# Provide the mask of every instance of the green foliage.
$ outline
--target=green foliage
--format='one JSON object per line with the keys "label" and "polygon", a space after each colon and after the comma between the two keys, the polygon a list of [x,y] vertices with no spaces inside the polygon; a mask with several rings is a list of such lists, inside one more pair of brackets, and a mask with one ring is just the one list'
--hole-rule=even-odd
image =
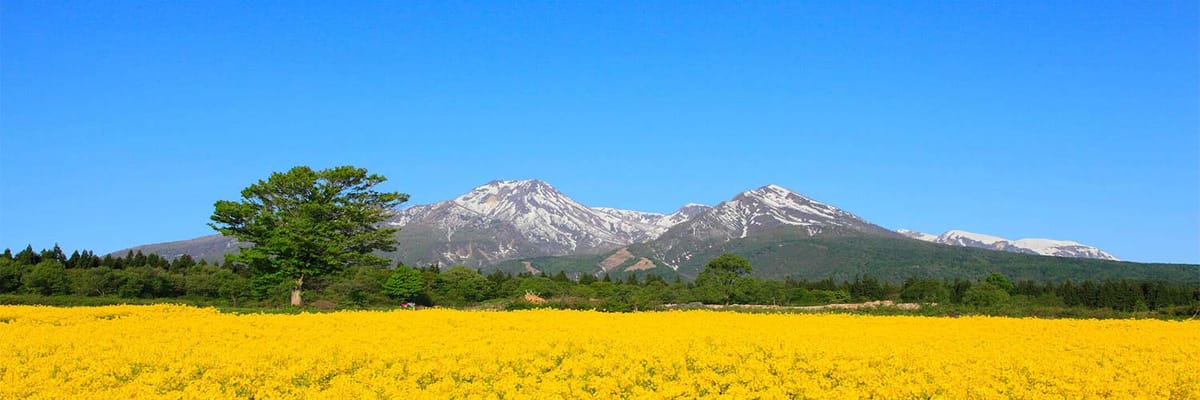
{"label": "green foliage", "polygon": [[386,294],[384,290],[385,285],[391,274],[388,269],[375,266],[351,267],[341,273],[341,277],[328,285],[326,291],[336,296],[338,305],[348,305],[361,308],[373,304],[381,304],[387,302]]}
{"label": "green foliage", "polygon": [[88,296],[103,296],[112,293],[117,281],[117,275],[114,270],[108,267],[97,267],[88,269],[72,269],[68,270],[69,276],[72,282],[72,291],[76,294]]}
{"label": "green foliage", "polygon": [[940,304],[949,303],[951,298],[950,290],[940,281],[932,279],[924,279],[916,280],[914,279],[905,284],[901,293],[901,299],[906,302],[921,303],[938,303]]}
{"label": "green foliage", "polygon": [[705,300],[713,301],[718,298],[727,305],[736,295],[740,295],[738,282],[742,277],[751,273],[753,269],[749,262],[740,256],[733,254],[725,253],[710,261],[696,279],[696,286],[701,289]]}
{"label": "green foliage", "polygon": [[425,284],[420,272],[414,269],[400,264],[391,273],[383,287],[383,292],[392,298],[406,300],[413,300],[423,293],[425,288]]}
{"label": "green foliage", "polygon": [[440,303],[459,305],[478,302],[486,299],[490,296],[492,289],[492,282],[477,271],[465,266],[458,265],[452,267],[441,273],[435,286],[435,302],[440,299]]}
{"label": "green foliage", "polygon": [[24,266],[13,261],[10,253],[10,257],[0,258],[0,293],[16,293],[22,286],[22,279]]}
{"label": "green foliage", "polygon": [[985,282],[986,282],[1003,290],[1007,293],[1011,294],[1014,290],[1015,286],[1007,277],[1002,274],[998,273],[992,273],[985,278]]}
{"label": "green foliage", "polygon": [[241,191],[241,201],[217,201],[210,226],[225,235],[254,244],[227,258],[249,266],[255,276],[273,276],[295,281],[292,302],[297,305],[305,277],[322,276],[356,266],[385,266],[390,262],[372,252],[394,250],[394,236],[398,229],[379,226],[408,196],[400,193],[375,191],[374,187],[387,179],[382,176],[370,174],[364,169],[345,166],[317,171],[300,165],[284,173],[274,173],[265,181],[261,180]]}
{"label": "green foliage", "polygon": [[562,283],[546,277],[533,276],[527,278],[521,279],[517,288],[518,293],[513,293],[516,295],[522,295],[526,293],[531,293],[543,297],[551,297],[563,294],[561,289]]}
{"label": "green foliage", "polygon": [[35,253],[31,245],[28,245],[25,249],[17,253],[14,257],[14,261],[19,265],[35,265],[41,262],[41,258],[39,253]]}
{"label": "green foliage", "polygon": [[963,297],[963,303],[975,307],[994,307],[1001,306],[1009,302],[1010,296],[1005,290],[988,282],[981,282],[971,286],[965,293]]}
{"label": "green foliage", "polygon": [[45,259],[33,266],[30,272],[24,276],[24,287],[32,293],[44,295],[51,295],[66,294],[70,293],[71,283],[64,265],[59,261],[52,259]]}
{"label": "green foliage", "polygon": [[228,269],[220,269],[212,274],[211,283],[216,289],[216,294],[224,298],[230,298],[232,306],[237,307],[240,299],[244,298],[251,293],[250,283],[248,279],[235,273]]}
{"label": "green foliage", "polygon": [[[1155,281],[1200,284],[1200,265],[1153,264],[1031,255],[965,247],[948,246],[897,237],[850,235],[811,236],[791,230],[781,230],[719,243],[707,243],[694,251],[687,260],[678,263],[680,273],[686,278],[697,277],[706,261],[725,253],[741,255],[755,267],[753,275],[761,278],[851,281],[856,276],[870,276],[884,283],[898,284],[909,278],[982,280],[992,273],[1000,273],[1012,280],[1030,280],[1039,282],[1092,281],[1114,280]],[[672,260],[682,248],[674,248],[666,254],[662,254],[651,243],[627,247],[635,256],[651,257],[656,255]]]}
{"label": "green foliage", "polygon": [[[730,281],[734,285],[727,293],[722,286],[703,283],[694,285],[652,274],[624,275],[622,279],[595,280],[581,274],[576,282],[571,274],[511,274],[497,270],[484,275],[469,267],[457,266],[444,270],[433,266],[415,269],[404,267],[408,289],[420,288],[414,303],[425,305],[508,308],[541,307],[613,311],[636,311],[694,302],[782,305],[811,305],[899,299],[909,302],[940,303],[911,312],[884,308],[853,312],[876,314],[937,315],[979,314],[1016,316],[1091,318],[1147,317],[1180,319],[1191,317],[1200,305],[1200,285],[1169,282],[1113,280],[1053,283],[1023,280],[1012,286],[1011,294],[997,284],[1005,281],[985,274],[978,281],[910,278],[901,287],[862,274],[850,280],[776,280],[740,275]],[[250,275],[249,271],[232,263],[217,265],[165,259],[153,254],[130,253],[121,257],[98,257],[88,251],[73,253],[64,264],[52,250],[36,253],[39,264],[28,265],[0,256],[0,285],[10,293],[0,295],[0,303],[74,305],[176,303],[231,306],[245,312],[276,311],[295,284],[283,275]],[[306,280],[310,298],[334,301],[339,308],[393,306],[385,287],[397,271],[358,265],[333,274]],[[713,271],[746,271],[736,259],[733,263],[713,262]],[[526,303],[519,300],[528,291],[547,299],[545,304]],[[310,309],[290,308],[291,312]]]}

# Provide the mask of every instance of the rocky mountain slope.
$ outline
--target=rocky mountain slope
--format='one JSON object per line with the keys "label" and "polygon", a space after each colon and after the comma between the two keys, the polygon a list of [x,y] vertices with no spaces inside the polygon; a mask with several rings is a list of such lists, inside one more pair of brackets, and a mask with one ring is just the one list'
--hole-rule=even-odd
{"label": "rocky mountain slope", "polygon": [[672,226],[707,208],[701,205],[688,205],[669,215],[609,208],[592,208],[576,202],[547,183],[537,180],[490,182],[452,200],[409,208],[398,213],[389,223],[402,228],[396,257],[411,263],[465,264],[479,267],[512,258],[597,253],[657,238]]}
{"label": "rocky mountain slope", "polygon": [[1027,239],[1011,240],[994,236],[958,230],[950,230],[940,235],[936,235],[904,229],[900,229],[896,232],[908,237],[929,242],[948,245],[970,247],[1038,255],[1065,257],[1097,259],[1119,261],[1117,257],[1098,248],[1073,241],[1046,239]]}
{"label": "rocky mountain slope", "polygon": [[731,241],[781,230],[792,232],[805,236],[831,236],[851,234],[858,235],[895,236],[890,230],[873,224],[855,215],[776,185],[768,185],[752,190],[746,191],[671,228],[660,237],[641,246],[650,258],[660,260],[670,268],[678,270],[680,266],[689,265],[697,254],[706,253]]}

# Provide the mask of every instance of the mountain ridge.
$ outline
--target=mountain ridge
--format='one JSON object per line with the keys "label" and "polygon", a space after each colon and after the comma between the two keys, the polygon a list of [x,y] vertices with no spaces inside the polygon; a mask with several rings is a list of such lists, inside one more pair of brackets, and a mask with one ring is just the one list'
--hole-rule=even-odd
{"label": "mountain ridge", "polygon": [[1049,256],[1098,259],[1116,261],[1122,261],[1113,255],[1101,249],[1074,241],[1053,239],[1031,238],[1012,240],[1000,237],[961,230],[950,230],[940,235],[936,235],[904,229],[897,229],[898,233],[911,238],[928,242],[954,246],[972,247],[1011,252]]}
{"label": "mountain ridge", "polygon": [[[948,231],[945,243],[934,242],[938,236],[906,230],[892,231],[853,214],[773,183],[741,192],[713,206],[689,203],[668,214],[583,205],[540,179],[493,180],[452,199],[400,209],[386,223],[402,228],[398,234],[396,251],[383,255],[412,265],[461,264],[483,269],[514,265],[514,272],[527,271],[534,265],[512,264],[512,260],[539,260],[556,265],[569,265],[577,273],[638,272],[694,277],[707,259],[721,252],[755,251],[831,260],[855,260],[866,268],[873,264],[870,257],[886,257],[863,247],[856,253],[851,248],[839,249],[839,255],[790,250],[786,246],[867,245],[913,240],[940,246],[973,247],[1034,255],[1065,248],[1080,250],[1078,242],[1028,239],[1015,241],[963,231]],[[210,259],[235,250],[240,243],[230,238],[214,235],[183,241],[142,246],[131,249],[173,257],[186,253]],[[772,275],[789,276],[786,268],[825,268],[807,261],[760,255],[756,259],[781,265],[756,266],[756,270],[767,271]],[[925,246],[886,244],[880,246],[922,252],[931,251]],[[865,237],[861,240],[837,240],[841,237]],[[1062,251],[1048,255],[1071,255]],[[558,256],[569,260],[549,261]]]}

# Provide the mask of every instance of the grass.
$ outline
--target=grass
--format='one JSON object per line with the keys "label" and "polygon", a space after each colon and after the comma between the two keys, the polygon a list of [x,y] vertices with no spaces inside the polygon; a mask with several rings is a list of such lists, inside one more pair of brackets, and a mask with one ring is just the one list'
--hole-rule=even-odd
{"label": "grass", "polygon": [[[1177,320],[1200,319],[1200,304],[1160,308],[1152,311],[1123,311],[1104,308],[1098,309],[1094,308],[1015,304],[992,307],[972,307],[964,305],[944,304],[932,306],[926,305],[914,310],[907,310],[894,307],[885,307],[850,309],[807,310],[798,308],[777,308],[767,309],[734,305],[715,310],[726,312],[757,313],[789,313],[806,314],[829,313],[869,315],[946,317],[973,316],[991,316],[1021,318],[1026,317],[1050,319],[1148,319]],[[349,307],[333,310],[316,308],[310,305],[295,307],[286,305],[250,306],[233,306],[226,300],[178,298],[159,298],[153,299],[80,296],[46,296],[35,294],[0,294],[0,305],[41,305],[61,307],[89,307],[111,305],[121,305],[180,304],[199,307],[214,307],[223,313],[238,314],[293,314],[334,312],[347,309],[385,311],[401,308],[393,305],[375,305],[363,307]],[[498,311],[537,308],[572,308],[622,312],[635,311],[630,307],[618,307],[613,304],[594,302],[584,304],[566,299],[550,298],[544,305],[535,305],[520,299],[494,299],[478,304],[445,308]],[[645,311],[664,310],[660,307],[647,307]]]}

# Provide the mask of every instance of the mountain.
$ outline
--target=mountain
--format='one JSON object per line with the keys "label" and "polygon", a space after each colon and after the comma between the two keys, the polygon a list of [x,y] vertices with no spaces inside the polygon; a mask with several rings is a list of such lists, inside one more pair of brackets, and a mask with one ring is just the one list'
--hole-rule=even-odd
{"label": "mountain", "polygon": [[674,270],[679,270],[681,266],[695,267],[694,256],[736,239],[751,237],[779,230],[788,230],[808,236],[858,235],[895,236],[890,230],[870,223],[850,213],[776,185],[768,185],[752,190],[743,192],[671,228],[657,239],[645,244],[650,256],[663,262]]}
{"label": "mountain", "polygon": [[143,245],[110,253],[114,257],[126,255],[130,252],[141,252],[145,254],[156,254],[162,257],[172,260],[186,254],[198,260],[203,259],[212,262],[219,262],[223,260],[225,254],[237,252],[240,244],[236,239],[216,234],[191,239]]}
{"label": "mountain", "polygon": [[1071,241],[1047,239],[1027,239],[1011,240],[994,236],[958,230],[951,230],[936,236],[931,234],[902,229],[896,231],[907,237],[929,242],[954,246],[960,246],[1038,255],[1064,257],[1082,258],[1121,261],[1116,257],[1098,248]]}
{"label": "mountain", "polygon": [[703,210],[706,206],[688,205],[669,215],[608,208],[592,208],[577,202],[543,181],[535,180],[492,181],[452,200],[409,208],[398,213],[389,223],[402,228],[399,237],[400,247],[394,255],[398,259],[418,264],[438,263],[447,264],[462,264],[481,267],[512,258],[598,253],[657,238],[672,226]]}
{"label": "mountain", "polygon": [[806,237],[861,236],[901,237],[895,233],[835,207],[812,199],[777,185],[767,185],[756,189],[743,192],[713,207],[689,205],[672,215],[680,214],[679,221],[655,239],[626,246],[594,258],[580,257],[568,258],[541,258],[501,264],[500,268],[511,272],[536,271],[607,274],[646,274],[696,276],[705,262],[720,253],[731,251],[737,243],[780,232]]}
{"label": "mountain", "polygon": [[[492,181],[453,199],[399,210],[387,223],[401,228],[396,251],[385,256],[413,265],[463,264],[488,270],[498,269],[514,273],[535,272],[624,276],[653,274],[665,277],[695,278],[706,262],[725,252],[739,254],[751,261],[756,277],[845,280],[866,274],[890,281],[916,277],[976,279],[997,271],[1015,279],[1049,280],[1120,279],[1197,281],[1197,266],[1125,263],[1100,250],[1074,242],[1039,239],[1010,240],[955,230],[939,236],[903,230],[894,232],[841,209],[773,184],[743,192],[715,206],[688,204],[669,215],[583,205],[539,180]],[[172,258],[184,253],[213,260],[239,247],[234,240],[216,235],[185,241],[143,246],[133,249]]]}
{"label": "mountain", "polygon": [[[623,249],[630,253],[621,257],[627,261],[611,269],[601,267],[602,261],[620,254],[619,250],[597,256],[546,257],[510,260],[499,264],[495,267],[508,272],[537,271],[552,274],[563,271],[570,276],[586,273],[602,276],[608,274],[617,279],[652,274],[672,278],[694,279],[707,261],[725,253],[734,253],[746,258],[753,267],[753,275],[761,278],[847,281],[859,276],[868,276],[892,283],[900,283],[909,278],[958,279],[978,280],[992,273],[1001,273],[1014,281],[1029,280],[1040,282],[1052,282],[1094,280],[1167,281],[1200,285],[1200,266],[1180,264],[1151,264],[1092,259],[1044,256],[968,247],[942,245],[908,238],[866,235],[810,235],[798,229],[780,229],[771,232],[735,239],[695,252],[692,258],[672,268],[665,262],[654,257],[649,247],[656,243],[636,244]],[[653,268],[628,269],[643,258],[654,264]]]}
{"label": "mountain", "polygon": [[[439,263],[443,265],[462,264],[478,267],[486,267],[498,262],[515,258],[599,253],[657,238],[670,228],[710,209],[706,205],[688,204],[670,214],[664,214],[599,207],[588,207],[570,198],[549,184],[539,180],[498,180],[487,183],[451,200],[412,207],[397,212],[387,223],[400,229],[397,250],[387,256],[416,265]],[[238,241],[219,235],[212,235],[194,239],[139,246],[113,253],[120,256],[131,250],[159,254],[170,259],[184,254],[219,261],[224,254],[238,250]]]}
{"label": "mountain", "polygon": [[[580,274],[609,275],[619,278],[652,274],[669,277],[696,278],[706,262],[724,253],[734,253],[747,258],[754,267],[754,276],[773,278],[852,280],[857,276],[870,276],[896,283],[912,277],[943,279],[980,279],[991,273],[1002,273],[1014,280],[1046,281],[1124,279],[1198,282],[1200,269],[1193,265],[1121,263],[1115,260],[1043,256],[1035,251],[1039,243],[1075,243],[1056,241],[1011,241],[1011,246],[1026,246],[1027,251],[1014,252],[988,248],[937,244],[929,240],[911,240],[935,236],[910,231],[894,232],[845,211],[775,185],[768,185],[738,195],[670,228],[656,239],[623,247],[597,256],[543,257],[514,259],[497,264],[496,268],[510,272],[536,271],[552,274],[562,271],[573,277]],[[947,236],[947,243],[998,243],[1004,239],[974,234]]]}

